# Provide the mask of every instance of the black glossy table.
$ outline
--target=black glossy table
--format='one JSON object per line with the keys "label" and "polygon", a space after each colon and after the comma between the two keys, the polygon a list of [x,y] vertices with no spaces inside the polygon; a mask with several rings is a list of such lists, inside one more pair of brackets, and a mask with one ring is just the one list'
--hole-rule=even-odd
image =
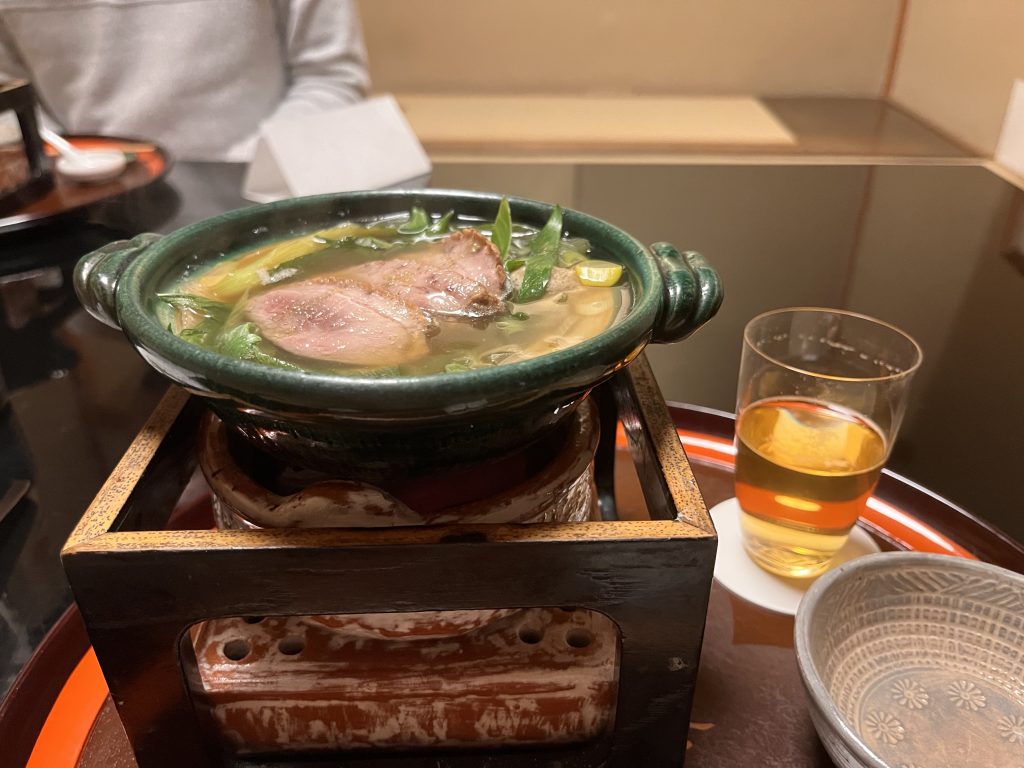
{"label": "black glossy table", "polygon": [[[431,184],[526,195],[556,201],[604,217],[646,241],[667,240],[705,253],[723,277],[727,297],[718,318],[682,345],[650,350],[649,355],[667,398],[731,411],[743,323],[759,311],[785,305],[828,305],[868,312],[903,326],[923,344],[926,360],[912,391],[910,410],[889,466],[1019,537],[1024,537],[1024,489],[1013,473],[1024,454],[1024,347],[1017,336],[1024,325],[1024,277],[1020,247],[1024,194],[978,166],[745,166],[502,164],[466,164],[437,166]],[[0,395],[0,691],[4,690],[70,601],[56,554],[68,532],[166,387],[117,334],[81,312],[69,284],[72,265],[81,254],[108,241],[145,230],[169,231],[190,222],[247,204],[239,195],[244,168],[220,164],[180,163],[164,182],[49,225],[0,237],[0,373],[6,384]]]}

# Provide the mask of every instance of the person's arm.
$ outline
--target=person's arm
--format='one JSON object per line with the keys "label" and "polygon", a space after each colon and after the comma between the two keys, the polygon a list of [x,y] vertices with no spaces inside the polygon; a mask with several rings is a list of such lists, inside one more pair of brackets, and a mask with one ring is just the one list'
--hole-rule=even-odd
{"label": "person's arm", "polygon": [[356,102],[365,96],[369,83],[362,32],[356,8],[351,0],[277,0],[281,16],[284,51],[289,71],[289,86],[284,98],[270,119],[289,117],[335,108]]}

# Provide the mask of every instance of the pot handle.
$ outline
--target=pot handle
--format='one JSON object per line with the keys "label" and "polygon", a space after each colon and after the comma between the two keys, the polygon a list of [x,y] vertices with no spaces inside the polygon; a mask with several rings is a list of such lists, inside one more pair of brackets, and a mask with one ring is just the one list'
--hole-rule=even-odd
{"label": "pot handle", "polygon": [[724,291],[719,275],[701,254],[691,251],[681,253],[669,243],[661,242],[652,245],[651,249],[662,276],[664,284],[661,309],[653,329],[652,342],[668,343],[684,339],[697,330],[716,314],[722,302]]}
{"label": "pot handle", "polygon": [[74,287],[79,299],[87,311],[94,317],[109,326],[119,328],[116,305],[116,294],[120,278],[129,265],[149,246],[163,236],[153,233],[142,233],[129,240],[114,241],[82,257],[76,265],[74,275]]}

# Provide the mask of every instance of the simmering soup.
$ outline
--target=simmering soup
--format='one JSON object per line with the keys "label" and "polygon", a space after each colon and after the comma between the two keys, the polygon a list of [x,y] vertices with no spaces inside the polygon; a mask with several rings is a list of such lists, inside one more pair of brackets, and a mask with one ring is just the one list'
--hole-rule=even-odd
{"label": "simmering soup", "polygon": [[227,355],[278,367],[336,374],[390,376],[456,372],[508,364],[572,346],[605,330],[629,309],[630,293],[622,266],[599,258],[586,239],[562,237],[562,212],[557,206],[542,230],[512,223],[507,202],[503,200],[494,223],[457,218],[452,212],[436,218],[419,208],[397,217],[349,223],[226,257],[200,273],[181,277],[159,296],[161,319],[181,338]]}

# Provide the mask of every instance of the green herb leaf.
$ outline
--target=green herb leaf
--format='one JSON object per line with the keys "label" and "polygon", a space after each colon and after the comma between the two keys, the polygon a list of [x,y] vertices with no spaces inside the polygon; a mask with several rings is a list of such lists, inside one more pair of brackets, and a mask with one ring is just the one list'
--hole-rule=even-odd
{"label": "green herb leaf", "polygon": [[182,329],[178,336],[182,339],[194,344],[202,346],[209,346],[209,343],[216,333],[216,325],[208,321],[204,321],[196,327]]}
{"label": "green herb leaf", "polygon": [[504,263],[511,241],[512,224],[511,220],[510,207],[507,198],[503,197],[500,203],[491,238],[494,245],[498,248],[500,258]]}
{"label": "green herb leaf", "polygon": [[[187,294],[160,294],[157,298],[174,308],[178,314],[178,324],[181,329],[177,336],[199,346],[207,346],[230,315],[231,308],[226,304],[197,295]],[[169,323],[168,330],[173,332],[174,323]],[[201,318],[198,322],[194,322],[196,317]],[[181,328],[187,322],[189,326]]]}
{"label": "green herb leaf", "polygon": [[463,358],[458,358],[446,364],[444,367],[445,372],[452,373],[472,370],[473,362],[470,357],[461,357]]}
{"label": "green herb leaf", "polygon": [[523,280],[518,292],[517,299],[518,303],[525,303],[539,299],[544,295],[554,266],[558,258],[563,226],[562,208],[556,205],[543,229],[534,237],[530,244]]}
{"label": "green herb leaf", "polygon": [[401,234],[419,234],[425,231],[431,222],[429,216],[424,209],[415,205],[410,212],[407,222],[399,227],[397,231]]}
{"label": "green herb leaf", "polygon": [[356,245],[374,250],[387,250],[391,248],[396,244],[374,237],[367,236],[354,238],[352,242]]}
{"label": "green herb leaf", "polygon": [[427,228],[426,233],[432,236],[447,234],[451,229],[451,223],[454,217],[454,210],[450,210]]}
{"label": "green herb leaf", "polygon": [[300,370],[297,366],[275,357],[263,351],[258,345],[263,341],[257,332],[257,327],[254,323],[246,322],[223,333],[217,341],[217,350],[223,354],[244,360],[249,360],[271,366],[295,370]]}
{"label": "green herb leaf", "polygon": [[196,295],[188,294],[158,294],[157,298],[180,311],[191,312],[206,318],[223,320],[228,315],[230,308],[227,304]]}

